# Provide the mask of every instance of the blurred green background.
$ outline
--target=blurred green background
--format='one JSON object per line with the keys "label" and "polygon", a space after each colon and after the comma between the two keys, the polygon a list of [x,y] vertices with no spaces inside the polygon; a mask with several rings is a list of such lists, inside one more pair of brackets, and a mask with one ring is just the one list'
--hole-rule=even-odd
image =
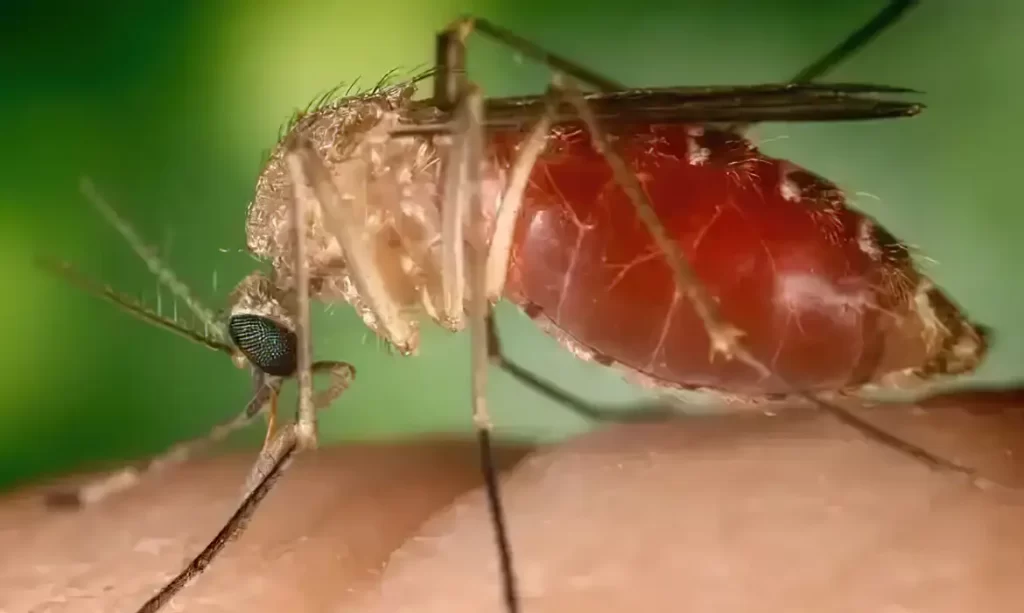
{"label": "blurred green background", "polygon": [[[0,273],[4,300],[0,301],[0,486],[89,465],[141,457],[205,430],[238,410],[248,398],[248,376],[218,355],[141,323],[35,269],[30,259],[39,253],[68,259],[95,277],[156,306],[156,283],[117,235],[98,218],[76,189],[84,173],[163,253],[210,307],[221,308],[232,285],[259,264],[244,253],[244,213],[264,151],[273,145],[280,126],[293,110],[341,82],[373,83],[389,69],[430,65],[434,32],[460,13],[477,13],[622,81],[639,86],[782,81],[865,21],[883,2],[693,0],[688,2],[573,0],[559,3],[515,0],[368,3],[347,1],[122,3],[105,0],[91,3],[0,3]],[[869,49],[835,72],[833,80],[898,84],[925,90],[928,112],[913,120],[856,124],[759,126],[754,135],[769,153],[792,158],[848,188],[859,205],[935,261],[926,267],[977,319],[995,328],[997,345],[978,378],[993,382],[1014,380],[1024,372],[1023,292],[1018,270],[1024,253],[1016,160],[1024,135],[1022,81],[1014,75],[1024,54],[1024,2],[929,0]],[[359,369],[357,384],[323,418],[324,433],[330,440],[391,437],[469,429],[467,338],[427,329],[419,358],[389,356],[347,307],[316,314],[317,354],[350,361]],[[591,398],[625,402],[640,394],[610,371],[576,362],[509,307],[501,310],[501,321],[511,355]],[[495,373],[490,395],[497,426],[508,436],[553,439],[584,428],[580,421]],[[547,73],[478,38],[471,44],[470,71],[490,95],[536,93]],[[259,425],[241,439],[250,444],[263,436]]]}

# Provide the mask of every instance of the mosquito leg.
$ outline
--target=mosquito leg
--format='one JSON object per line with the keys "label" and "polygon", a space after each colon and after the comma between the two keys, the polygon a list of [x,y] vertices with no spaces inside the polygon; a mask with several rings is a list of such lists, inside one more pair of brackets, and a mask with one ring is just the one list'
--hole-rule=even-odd
{"label": "mosquito leg", "polygon": [[[292,207],[293,257],[295,304],[294,322],[297,339],[297,366],[298,400],[296,430],[299,445],[301,449],[314,449],[318,444],[316,409],[313,396],[312,345],[309,287],[310,283],[309,267],[307,263],[307,230],[309,222],[307,199],[299,195],[300,185],[296,183],[294,188],[296,194]],[[302,171],[296,172],[296,159],[292,157],[289,165],[292,169],[293,181]]]}
{"label": "mosquito leg", "polygon": [[918,0],[889,0],[888,4],[868,22],[850,35],[837,46],[793,76],[790,82],[799,83],[807,83],[823,76],[832,69],[865,47],[878,36],[897,22],[905,13],[918,4]]}
{"label": "mosquito leg", "polygon": [[313,397],[313,403],[317,410],[327,408],[350,386],[355,377],[355,370],[353,366],[345,362],[331,361],[317,361],[311,366],[313,374],[327,373],[329,380],[328,388],[315,393]]}
{"label": "mosquito leg", "polygon": [[497,367],[507,373],[523,385],[552,400],[589,421],[611,423],[635,423],[660,422],[680,417],[680,413],[667,407],[662,403],[648,403],[627,407],[603,407],[587,401],[543,379],[533,372],[509,359],[504,352],[494,312],[490,311],[487,318],[487,325],[489,360]]}
{"label": "mosquito leg", "polygon": [[442,108],[454,108],[453,122],[455,129],[446,165],[442,211],[444,226],[468,227],[467,241],[450,231],[442,237],[443,259],[442,274],[446,308],[454,287],[461,288],[454,296],[462,297],[467,277],[460,273],[463,260],[468,264],[469,302],[468,309],[471,346],[471,399],[474,425],[478,436],[481,465],[498,552],[505,608],[508,613],[519,613],[519,603],[514,570],[491,441],[492,425],[486,403],[487,372],[489,367],[487,322],[491,309],[488,297],[488,240],[482,202],[480,173],[484,150],[483,131],[483,98],[479,89],[469,83],[465,76],[465,40],[473,27],[467,22],[459,22],[437,36],[438,76],[435,85],[435,101]]}
{"label": "mosquito leg", "polygon": [[453,120],[456,126],[443,170],[442,187],[443,192],[441,246],[442,309],[446,325],[461,329],[465,304],[466,259],[464,234],[471,191],[478,191],[478,187],[468,187],[470,167],[479,164],[479,159],[470,157],[469,131],[466,126],[465,105],[461,103],[456,109],[456,115]]}
{"label": "mosquito leg", "polygon": [[488,244],[480,190],[480,171],[483,154],[483,99],[479,89],[469,86],[456,114],[463,132],[462,153],[460,157],[464,167],[462,174],[465,180],[459,184],[455,199],[466,201],[468,218],[469,270],[470,297],[469,304],[470,329],[472,337],[472,361],[473,369],[472,398],[474,423],[479,430],[490,430],[492,426],[486,405],[487,348],[486,321],[489,306],[486,296],[486,264]]}
{"label": "mosquito leg", "polygon": [[[299,393],[296,423],[296,433],[301,449],[311,449],[317,447],[317,430],[316,409],[312,381],[313,371],[310,317],[309,270],[307,260],[308,208],[313,205],[320,205],[323,212],[328,216],[326,209],[336,204],[319,198],[321,192],[336,195],[336,191],[322,186],[325,181],[329,181],[321,163],[316,167],[314,160],[318,161],[316,153],[308,142],[293,143],[293,147],[286,157],[294,192],[292,212],[294,287],[294,329],[297,339],[297,378]],[[312,181],[314,193],[308,193]]]}
{"label": "mosquito leg", "polygon": [[828,402],[813,394],[806,393],[801,395],[815,405],[819,410],[832,416],[844,424],[853,428],[862,433],[866,437],[924,464],[930,468],[964,474],[972,478],[976,474],[974,470],[932,453],[923,448],[903,440],[896,436],[889,433],[857,415],[849,410],[834,403]]}
{"label": "mosquito leg", "polygon": [[[141,468],[127,467],[71,489],[62,489],[46,494],[46,504],[54,508],[77,508],[95,504],[111,496],[132,488],[158,473],[182,464],[203,451],[249,425],[268,405],[272,408],[278,398],[282,380],[256,371],[254,395],[241,412],[229,420],[216,426],[205,436],[176,444],[165,452],[145,463]],[[355,375],[354,368],[348,363],[324,361],[313,364],[314,373],[327,373],[330,378],[329,386],[315,395],[314,403],[318,409],[326,408],[348,388]],[[264,448],[272,438],[273,426],[269,424]]]}
{"label": "mosquito leg", "polygon": [[[484,153],[483,94],[465,78],[465,40],[472,31],[472,22],[463,20],[455,23],[437,36],[437,76],[435,82],[435,105],[453,110],[453,137],[446,163],[442,215],[456,217],[455,223],[460,227],[467,226],[466,250],[460,236],[457,244],[451,244],[452,233],[442,239],[443,258],[442,275],[447,305],[449,289],[456,286],[464,289],[468,275],[469,292],[468,314],[471,344],[471,397],[473,420],[478,439],[481,467],[499,560],[506,613],[519,613],[519,603],[516,579],[491,442],[492,425],[486,404],[487,378],[489,363],[487,323],[492,308],[488,298],[488,239],[481,192],[481,169]],[[462,261],[464,254],[469,273],[466,277],[457,273],[459,269],[446,263],[452,260]]]}
{"label": "mosquito leg", "polygon": [[[834,48],[801,70],[789,80],[793,83],[808,83],[823,76],[840,64],[864,48],[872,41],[896,23],[912,8],[918,4],[918,0],[889,0],[886,6],[877,13],[864,25],[852,33]],[[728,126],[731,131],[738,132],[745,131],[749,124],[737,124]]]}
{"label": "mosquito leg", "polygon": [[551,128],[553,112],[560,96],[550,88],[546,95],[543,113],[537,121],[522,144],[521,149],[512,166],[508,181],[508,185],[503,194],[494,223],[486,262],[486,282],[487,298],[491,304],[498,302],[502,296],[506,280],[516,222],[523,204],[523,196],[535,163],[546,146],[548,134]]}
{"label": "mosquito leg", "polygon": [[493,523],[501,570],[505,606],[508,613],[518,613],[519,603],[511,551],[490,438],[492,426],[486,403],[488,360],[488,337],[486,325],[491,309],[486,293],[488,244],[480,190],[480,173],[483,156],[483,99],[480,91],[472,86],[467,88],[466,93],[460,104],[465,116],[465,159],[469,162],[466,166],[465,181],[458,189],[468,191],[469,239],[470,288],[469,312],[471,343],[472,403],[474,425],[477,431],[481,457],[481,465]]}
{"label": "mosquito leg", "polygon": [[528,40],[485,19],[472,17],[464,17],[454,23],[438,37],[438,69],[435,79],[435,103],[441,108],[451,108],[456,100],[460,82],[465,80],[464,43],[471,32],[476,31],[543,65],[604,91],[612,91],[628,89],[625,85],[608,78],[575,62],[544,49]]}
{"label": "mosquito leg", "polygon": [[164,453],[150,460],[141,468],[128,467],[87,483],[72,490],[58,490],[48,495],[46,499],[47,504],[54,507],[78,507],[95,504],[108,497],[134,487],[148,478],[169,468],[182,464],[198,453],[246,426],[266,407],[277,394],[281,381],[275,378],[259,386],[255,394],[244,410],[228,421],[213,428],[206,436],[177,444]]}

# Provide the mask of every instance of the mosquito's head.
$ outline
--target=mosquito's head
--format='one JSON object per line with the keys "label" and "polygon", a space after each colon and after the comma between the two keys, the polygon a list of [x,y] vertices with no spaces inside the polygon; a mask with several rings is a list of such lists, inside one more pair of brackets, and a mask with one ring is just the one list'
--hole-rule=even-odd
{"label": "mosquito's head", "polygon": [[282,299],[282,293],[263,273],[255,272],[244,279],[233,292],[231,300],[232,304],[228,321],[228,331],[234,345],[250,364],[269,375],[284,377],[292,376],[297,368],[297,339],[292,318]]}

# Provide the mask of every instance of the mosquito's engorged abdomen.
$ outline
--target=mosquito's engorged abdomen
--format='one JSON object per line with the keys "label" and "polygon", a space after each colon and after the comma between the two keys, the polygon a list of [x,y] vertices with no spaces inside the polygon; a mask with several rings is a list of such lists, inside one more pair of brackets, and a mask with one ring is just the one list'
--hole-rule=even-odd
{"label": "mosquito's engorged abdomen", "polygon": [[[745,332],[743,340],[756,358],[780,376],[767,379],[739,360],[710,359],[708,334],[688,300],[677,295],[669,267],[602,158],[594,151],[585,133],[570,126],[559,128],[533,172],[517,227],[506,295],[552,326],[563,339],[659,382],[689,388],[708,387],[743,394],[781,393],[791,389],[840,390],[868,384],[895,385],[936,375],[971,371],[985,354],[984,338],[943,294],[915,269],[907,250],[872,219],[847,207],[842,192],[824,179],[790,163],[762,155],[749,141],[731,132],[682,125],[614,127],[615,142],[662,221],[718,304],[722,317]],[[507,132],[495,141],[495,156],[510,156],[519,135]]]}

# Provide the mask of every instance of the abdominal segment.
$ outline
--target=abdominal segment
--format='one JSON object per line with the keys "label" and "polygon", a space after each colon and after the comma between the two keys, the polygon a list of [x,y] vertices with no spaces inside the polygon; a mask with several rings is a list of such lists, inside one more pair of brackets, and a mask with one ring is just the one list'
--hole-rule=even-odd
{"label": "abdominal segment", "polygon": [[[727,321],[745,332],[741,342],[775,374],[766,377],[739,360],[711,359],[708,334],[688,299],[676,290],[670,268],[607,165],[579,126],[556,127],[544,155],[534,168],[516,231],[506,295],[555,327],[559,336],[609,362],[617,363],[666,385],[689,388],[709,387],[744,394],[782,393],[794,390],[840,390],[869,384],[900,385],[973,369],[986,352],[984,336],[931,281],[917,271],[905,247],[869,217],[847,207],[843,193],[831,183],[791,163],[762,155],[748,140],[732,132],[685,125],[619,126],[612,130],[615,146],[637,177],[669,235],[674,238]],[[491,159],[509,164],[521,135],[510,132],[494,136]]]}

